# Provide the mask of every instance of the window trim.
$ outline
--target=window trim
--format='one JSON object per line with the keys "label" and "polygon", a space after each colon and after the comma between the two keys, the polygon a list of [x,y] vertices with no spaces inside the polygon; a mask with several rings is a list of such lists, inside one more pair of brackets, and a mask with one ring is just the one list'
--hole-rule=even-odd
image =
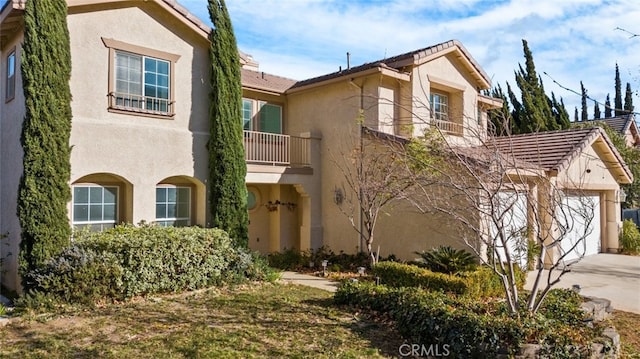
{"label": "window trim", "polygon": [[[133,114],[141,116],[164,119],[171,118],[175,116],[174,106],[175,102],[175,65],[182,56],[162,51],[102,37],[103,44],[109,49],[108,59],[108,90],[107,95],[109,112],[124,114]],[[169,63],[169,105],[172,110],[166,113],[134,108],[129,109],[112,107],[112,96],[115,92],[115,65],[116,51],[120,51],[142,56],[143,58],[148,57],[166,61]]]}
{"label": "window trim", "polygon": [[[95,183],[77,183],[79,184],[72,184],[71,218],[72,227],[79,226],[86,226],[90,227],[94,225],[101,225],[101,226],[113,224],[114,228],[119,222],[119,212],[120,208],[119,204],[120,200],[120,186],[116,185],[107,184],[103,185]],[[104,189],[111,188],[116,190],[115,199],[115,219],[112,221],[90,221],[92,220],[84,221],[75,221],[75,204],[76,206],[74,191],[73,191],[76,187],[85,188],[101,188],[103,191],[103,199],[104,197]],[[104,201],[104,199],[101,203],[104,212]],[[104,226],[101,230],[105,230]]]}
{"label": "window trim", "polygon": [[[9,102],[15,98],[16,88],[17,63],[17,51],[14,46],[9,52],[5,59],[6,59],[5,70],[5,103]],[[9,73],[10,59],[13,59],[13,74],[10,78]],[[11,93],[9,92],[10,84],[12,89]]]}
{"label": "window trim", "polygon": [[[166,189],[170,188],[181,189],[188,189],[188,195],[187,197],[189,200],[187,208],[188,208],[188,212],[187,217],[174,217],[158,218],[156,209],[156,215],[153,222],[165,227],[165,225],[160,224],[161,222],[174,221],[187,221],[187,227],[192,225],[192,216],[193,194],[192,187],[187,185],[169,184],[158,184],[155,188],[157,192],[157,190],[161,188]],[[158,202],[157,197],[156,196],[155,205],[157,208]],[[169,203],[165,200],[163,204],[167,205]],[[176,209],[176,215],[177,213],[177,207]]]}

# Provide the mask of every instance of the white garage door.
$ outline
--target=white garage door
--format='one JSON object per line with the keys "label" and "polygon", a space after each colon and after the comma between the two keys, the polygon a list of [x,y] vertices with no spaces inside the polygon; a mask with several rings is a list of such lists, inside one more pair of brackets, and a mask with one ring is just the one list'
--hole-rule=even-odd
{"label": "white garage door", "polygon": [[567,231],[564,237],[561,241],[561,254],[567,254],[563,259],[565,263],[573,261],[582,257],[599,253],[601,245],[600,220],[600,199],[599,195],[568,196],[564,198],[563,204],[557,217],[561,231]]}

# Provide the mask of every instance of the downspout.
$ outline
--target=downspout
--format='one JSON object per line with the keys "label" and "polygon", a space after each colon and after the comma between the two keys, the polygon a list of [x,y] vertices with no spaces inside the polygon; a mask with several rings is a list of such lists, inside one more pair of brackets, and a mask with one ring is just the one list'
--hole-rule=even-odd
{"label": "downspout", "polygon": [[[358,178],[362,178],[363,164],[363,153],[364,149],[363,134],[364,128],[363,119],[358,118],[359,130],[359,134],[360,158],[358,172]],[[359,221],[359,231],[360,235],[359,242],[359,252],[363,254],[364,240],[364,233],[363,235],[364,222],[361,203],[360,202]],[[364,105],[364,97],[363,88],[364,80],[362,85],[357,85],[352,78],[349,82],[349,84],[359,89],[360,93],[359,116],[362,115],[363,117]],[[362,188],[360,185],[359,190],[359,201],[361,201],[363,196]]]}

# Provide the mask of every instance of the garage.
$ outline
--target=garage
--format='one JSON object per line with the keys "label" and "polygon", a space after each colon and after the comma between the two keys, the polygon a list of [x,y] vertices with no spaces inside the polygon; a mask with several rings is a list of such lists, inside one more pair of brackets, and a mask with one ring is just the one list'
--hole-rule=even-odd
{"label": "garage", "polygon": [[560,255],[565,255],[562,262],[567,263],[572,262],[582,257],[596,254],[601,252],[601,235],[600,194],[590,194],[588,195],[568,195],[564,197],[557,216],[559,229],[560,233],[565,233],[564,237],[561,241],[560,249],[561,247]]}

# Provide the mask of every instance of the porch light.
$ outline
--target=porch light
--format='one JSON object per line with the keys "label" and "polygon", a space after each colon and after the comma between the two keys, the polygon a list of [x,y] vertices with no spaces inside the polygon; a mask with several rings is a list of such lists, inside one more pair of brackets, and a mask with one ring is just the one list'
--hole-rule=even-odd
{"label": "porch light", "polygon": [[626,201],[627,195],[624,189],[620,188],[618,191],[618,199],[620,203],[622,203]]}
{"label": "porch light", "polygon": [[335,188],[334,193],[334,197],[333,199],[335,204],[340,205],[343,203],[344,195],[342,189],[338,188]]}

